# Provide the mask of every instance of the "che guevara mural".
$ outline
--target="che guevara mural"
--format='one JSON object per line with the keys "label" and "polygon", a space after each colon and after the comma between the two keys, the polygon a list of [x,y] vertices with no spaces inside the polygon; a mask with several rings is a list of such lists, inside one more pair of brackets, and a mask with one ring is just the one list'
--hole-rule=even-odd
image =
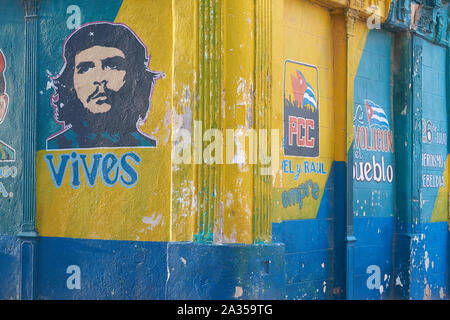
{"label": "che guevara mural", "polygon": [[37,190],[39,194],[37,206],[38,212],[37,223],[40,235],[100,239],[139,240],[160,240],[167,230],[166,215],[169,211],[165,206],[169,202],[170,178],[158,183],[158,174],[170,173],[169,161],[163,160],[170,157],[170,143],[154,134],[157,130],[149,131],[148,124],[162,124],[165,116],[160,112],[153,112],[153,96],[164,76],[163,72],[152,71],[149,46],[151,34],[144,34],[144,40],[126,23],[99,21],[83,24],[71,31],[59,45],[59,67],[47,71],[46,89],[39,106],[47,120],[38,134],[41,140],[45,139],[45,146],[38,151]]}
{"label": "che guevara mural", "polygon": [[79,28],[68,37],[63,46],[64,67],[53,81],[54,93],[52,97],[52,104],[55,109],[55,119],[61,126],[61,131],[51,135],[47,140],[47,149],[142,146],[156,147],[156,140],[140,130],[140,127],[147,119],[151,104],[151,96],[155,85],[155,81],[161,74],[148,69],[148,57],[146,47],[128,27],[122,24],[105,22],[97,22],[85,25]]}

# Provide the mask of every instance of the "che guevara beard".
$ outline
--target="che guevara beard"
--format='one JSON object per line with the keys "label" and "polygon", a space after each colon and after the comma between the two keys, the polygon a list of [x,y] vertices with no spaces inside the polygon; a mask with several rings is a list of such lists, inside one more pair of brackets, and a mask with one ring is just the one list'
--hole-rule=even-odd
{"label": "che guevara beard", "polygon": [[109,111],[102,113],[93,113],[82,105],[77,121],[72,121],[72,127],[78,134],[87,135],[90,133],[100,134],[105,132],[109,134],[122,134],[136,131],[136,124],[139,116],[133,103],[134,90],[128,81],[124,85],[118,92],[105,88],[105,91],[107,102],[111,107]]}

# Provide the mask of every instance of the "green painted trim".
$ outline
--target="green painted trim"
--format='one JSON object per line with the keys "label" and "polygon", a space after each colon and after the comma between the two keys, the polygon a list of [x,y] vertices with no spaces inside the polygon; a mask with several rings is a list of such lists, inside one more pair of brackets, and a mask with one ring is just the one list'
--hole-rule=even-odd
{"label": "green painted trim", "polygon": [[22,234],[26,234],[35,232],[36,198],[36,148],[37,126],[36,116],[37,98],[37,72],[38,20],[39,0],[25,0],[23,3],[24,7],[25,29],[25,72],[24,76],[25,82],[25,103],[23,123],[24,130],[23,141],[23,204],[23,211],[21,227]]}
{"label": "green painted trim", "polygon": [[[221,5],[219,0],[199,0],[199,80],[198,85],[199,99],[195,117],[203,123],[203,132],[209,129],[219,127],[219,119],[220,101],[219,97],[221,90],[221,40],[222,36],[221,27]],[[220,171],[217,164],[206,165],[200,164],[198,168],[198,207],[197,218],[198,232],[194,236],[194,241],[202,243],[212,243],[214,239],[214,229],[218,215],[218,200],[220,177],[219,178]]]}
{"label": "green painted trim", "polygon": [[[271,119],[272,103],[271,99],[272,95],[272,85],[271,81],[272,71],[272,57],[271,53],[272,47],[272,5],[271,0],[255,0],[254,3],[255,8],[254,13],[255,28],[254,32],[255,36],[255,53],[254,62],[255,66],[254,75],[255,82],[254,89],[255,103],[252,107],[252,124],[254,129],[267,129],[267,151],[271,150],[271,137],[270,130],[272,127]],[[261,163],[258,161],[253,167],[254,202],[253,203],[253,243],[258,244],[271,242],[271,212],[272,176],[268,175],[261,175]]]}

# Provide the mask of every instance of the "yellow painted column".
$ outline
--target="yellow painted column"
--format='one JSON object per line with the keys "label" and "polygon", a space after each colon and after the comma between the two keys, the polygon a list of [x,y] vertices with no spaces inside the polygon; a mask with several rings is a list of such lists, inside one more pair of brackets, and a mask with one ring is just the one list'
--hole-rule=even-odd
{"label": "yellow painted column", "polygon": [[172,28],[173,32],[172,41],[173,45],[172,64],[172,110],[171,114],[172,128],[171,138],[172,142],[172,190],[171,213],[171,241],[191,241],[196,229],[197,190],[195,174],[196,166],[192,164],[192,145],[187,143],[192,142],[193,134],[194,115],[197,104],[196,98],[198,91],[198,0],[178,1],[172,0]]}
{"label": "yellow painted column", "polygon": [[[224,25],[224,100],[222,106],[222,116],[225,129],[253,129],[254,85],[255,23],[253,1],[225,0],[223,8]],[[220,197],[223,204],[223,215],[219,221],[220,228],[223,232],[221,243],[252,243],[253,239],[252,229],[253,225],[254,197],[253,165],[249,164],[249,151],[248,142],[243,144],[244,139],[239,139],[238,134],[233,137],[225,136],[226,143],[234,144],[234,151],[231,157],[228,157],[226,165],[222,166],[223,187]],[[235,164],[228,164],[229,160]]]}

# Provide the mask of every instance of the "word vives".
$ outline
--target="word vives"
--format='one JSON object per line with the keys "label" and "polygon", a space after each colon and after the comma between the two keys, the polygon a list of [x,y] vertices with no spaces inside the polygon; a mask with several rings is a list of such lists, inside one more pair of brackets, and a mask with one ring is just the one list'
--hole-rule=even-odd
{"label": "word vives", "polygon": [[133,187],[138,181],[138,174],[134,165],[138,166],[141,161],[140,157],[134,152],[128,152],[123,154],[119,157],[112,153],[101,154],[97,153],[92,154],[88,162],[88,154],[78,154],[75,150],[69,154],[63,154],[59,155],[59,160],[57,166],[55,163],[55,156],[52,154],[45,155],[45,160],[48,166],[52,180],[57,188],[60,188],[66,176],[66,172],[70,169],[70,184],[73,189],[77,189],[81,184],[83,175],[86,182],[89,187],[93,187],[96,183],[99,177],[105,186],[112,187],[118,183],[127,188]]}

